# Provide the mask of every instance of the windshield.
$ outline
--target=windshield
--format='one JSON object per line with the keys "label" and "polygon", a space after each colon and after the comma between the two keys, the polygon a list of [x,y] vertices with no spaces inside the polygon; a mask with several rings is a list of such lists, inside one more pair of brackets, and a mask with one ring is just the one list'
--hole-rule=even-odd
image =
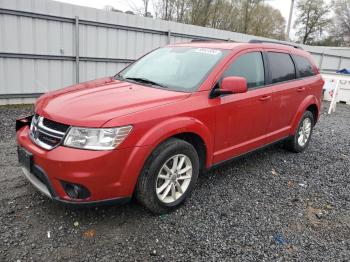
{"label": "windshield", "polygon": [[196,90],[214,67],[224,56],[227,52],[226,50],[186,47],[168,47],[158,49],[148,54],[125,69],[116,76],[122,79],[138,82],[172,90],[178,91],[191,92]]}

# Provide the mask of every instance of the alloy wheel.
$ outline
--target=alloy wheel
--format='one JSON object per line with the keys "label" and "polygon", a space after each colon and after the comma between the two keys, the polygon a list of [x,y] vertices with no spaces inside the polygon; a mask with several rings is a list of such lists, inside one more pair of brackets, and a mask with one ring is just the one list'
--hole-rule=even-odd
{"label": "alloy wheel", "polygon": [[309,140],[311,132],[312,124],[311,119],[307,118],[305,118],[302,123],[299,129],[298,134],[298,140],[297,138],[298,144],[302,147],[304,147],[308,140]]}
{"label": "alloy wheel", "polygon": [[164,163],[159,172],[157,177],[156,184],[156,193],[159,200],[164,203],[168,204],[174,202],[180,198],[185,192],[189,186],[192,176],[193,169],[192,168],[192,163],[189,157],[183,154],[176,154],[170,158]]}

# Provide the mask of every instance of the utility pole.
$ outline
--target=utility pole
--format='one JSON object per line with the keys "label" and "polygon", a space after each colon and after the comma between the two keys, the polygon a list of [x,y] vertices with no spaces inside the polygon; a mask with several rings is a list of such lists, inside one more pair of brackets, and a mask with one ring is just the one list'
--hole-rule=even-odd
{"label": "utility pole", "polygon": [[288,22],[287,29],[287,38],[289,41],[290,35],[291,24],[292,18],[294,5],[294,1],[296,0],[291,0],[290,10]]}
{"label": "utility pole", "polygon": [[144,10],[144,17],[147,17],[148,13],[148,8],[149,0],[144,0],[144,5],[145,9]]}

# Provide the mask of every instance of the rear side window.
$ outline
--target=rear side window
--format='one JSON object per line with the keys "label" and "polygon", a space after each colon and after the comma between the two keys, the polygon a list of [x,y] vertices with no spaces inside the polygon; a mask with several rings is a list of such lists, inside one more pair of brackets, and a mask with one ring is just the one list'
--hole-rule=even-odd
{"label": "rear side window", "polygon": [[272,83],[276,83],[291,80],[296,78],[296,73],[294,64],[289,54],[273,52],[268,52],[269,65],[270,67],[271,73]]}
{"label": "rear side window", "polygon": [[315,73],[311,64],[307,58],[301,56],[295,55],[294,54],[294,59],[296,63],[298,71],[298,75],[300,78],[305,77],[311,76],[315,75]]}
{"label": "rear side window", "polygon": [[243,77],[247,80],[248,88],[252,88],[262,86],[265,84],[265,76],[263,60],[261,52],[252,52],[243,55],[237,58],[224,73],[222,77],[235,76]]}

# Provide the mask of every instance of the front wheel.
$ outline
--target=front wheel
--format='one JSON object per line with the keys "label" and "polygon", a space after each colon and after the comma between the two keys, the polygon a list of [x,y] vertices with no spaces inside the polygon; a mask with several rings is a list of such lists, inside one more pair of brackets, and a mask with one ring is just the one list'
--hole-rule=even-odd
{"label": "front wheel", "polygon": [[314,119],[313,114],[309,111],[305,111],[305,112],[302,117],[298,126],[298,128],[294,136],[293,136],[286,141],[285,145],[287,149],[298,153],[304,151],[307,147],[311,139],[311,137],[314,125]]}
{"label": "front wheel", "polygon": [[172,138],[168,140],[156,148],[147,161],[138,180],[136,188],[136,197],[142,204],[153,212],[159,214],[168,213],[181,204],[190,194],[196,183],[199,171],[199,160],[198,155],[194,147],[184,140]]}

